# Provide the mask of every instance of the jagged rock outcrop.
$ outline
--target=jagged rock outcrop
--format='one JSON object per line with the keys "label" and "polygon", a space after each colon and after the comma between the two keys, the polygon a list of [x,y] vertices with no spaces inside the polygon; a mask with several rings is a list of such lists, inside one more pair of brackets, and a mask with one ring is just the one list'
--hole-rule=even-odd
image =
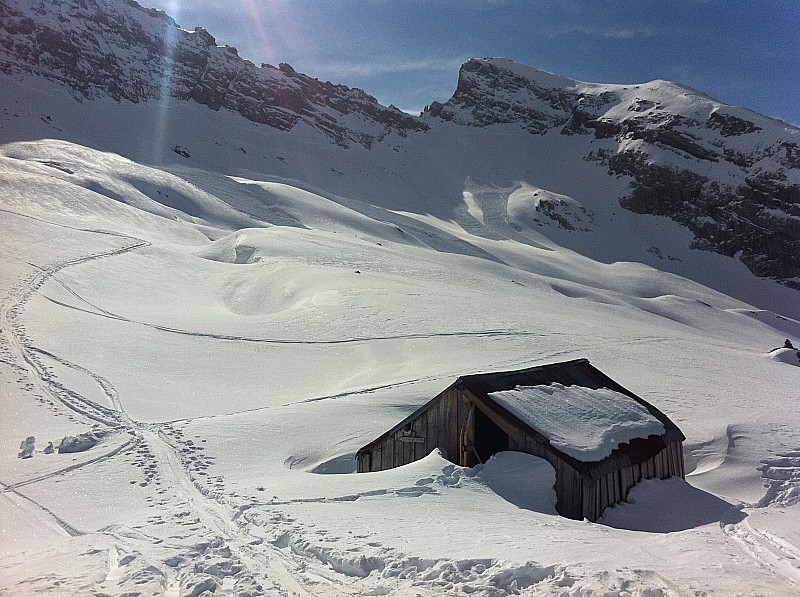
{"label": "jagged rock outcrop", "polygon": [[727,106],[686,87],[663,81],[630,86],[583,83],[499,59],[472,60],[463,65],[455,94],[446,104],[434,103],[426,109],[426,117],[477,127],[514,124],[533,134],[587,135],[596,142],[584,158],[605,162],[610,174],[631,176],[630,194],[620,199],[621,206],[634,212],[667,216],[688,227],[695,235],[694,247],[739,257],[755,275],[775,278],[800,290],[800,129],[742,109]]}
{"label": "jagged rock outcrop", "polygon": [[[569,122],[573,113],[580,108],[599,110],[602,106],[612,104],[616,98],[610,93],[583,93],[574,88],[574,82],[566,78],[525,67],[506,60],[483,60],[471,59],[462,65],[456,90],[451,99],[446,103],[433,102],[426,110],[428,116],[469,126],[483,126],[516,123],[529,132],[536,134],[543,134],[554,128],[563,126]],[[540,74],[539,80],[530,78],[531,71]]]}
{"label": "jagged rock outcrop", "polygon": [[368,148],[392,132],[404,137],[409,131],[427,130],[427,124],[394,108],[380,105],[375,98],[360,90],[321,81],[296,72],[288,65],[258,67],[239,56],[235,48],[217,45],[215,38],[201,27],[191,32],[180,29],[174,20],[161,11],[144,8],[132,0],[65,0],[61,2],[35,1],[0,4],[0,70],[7,73],[23,72],[39,75],[62,83],[86,98],[108,95],[118,100],[141,102],[168,96],[193,100],[214,110],[227,109],[238,113],[250,120],[283,130],[290,130],[302,122],[325,133],[332,142],[345,147],[356,143]]}

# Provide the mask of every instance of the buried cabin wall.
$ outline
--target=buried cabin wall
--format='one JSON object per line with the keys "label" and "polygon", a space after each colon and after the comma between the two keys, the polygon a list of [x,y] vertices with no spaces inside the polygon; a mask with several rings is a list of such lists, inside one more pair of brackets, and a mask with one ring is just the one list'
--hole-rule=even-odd
{"label": "buried cabin wall", "polygon": [[457,414],[452,407],[457,405],[455,389],[449,389],[432,400],[426,408],[394,431],[386,435],[358,453],[357,458],[357,472],[374,472],[398,467],[421,459],[438,447],[446,458],[453,460],[458,454],[458,437],[455,422]]}
{"label": "buried cabin wall", "polygon": [[[641,462],[612,471],[594,480],[586,476],[583,481],[583,496],[582,517],[594,522],[601,517],[604,510],[608,507],[626,500],[631,488],[643,479],[665,479],[672,476],[684,478],[684,467],[681,441],[674,441],[667,444],[665,448],[653,456]],[[559,508],[559,513],[565,516],[572,517],[564,513]]]}

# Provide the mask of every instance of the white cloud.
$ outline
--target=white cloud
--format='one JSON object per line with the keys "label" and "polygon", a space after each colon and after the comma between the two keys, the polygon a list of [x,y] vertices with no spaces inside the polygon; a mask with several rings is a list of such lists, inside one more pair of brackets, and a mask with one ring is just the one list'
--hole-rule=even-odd
{"label": "white cloud", "polygon": [[352,77],[356,76],[365,77],[389,75],[393,74],[424,71],[447,72],[456,72],[465,59],[460,58],[429,58],[415,59],[401,58],[393,59],[388,57],[373,61],[343,61],[337,60],[308,63],[306,68],[314,72],[333,72],[342,77]]}
{"label": "white cloud", "polygon": [[576,24],[565,27],[553,29],[549,32],[549,37],[558,37],[566,35],[578,34],[609,39],[623,40],[639,38],[649,38],[665,32],[654,27],[646,26],[624,26],[618,27],[606,25],[592,25]]}

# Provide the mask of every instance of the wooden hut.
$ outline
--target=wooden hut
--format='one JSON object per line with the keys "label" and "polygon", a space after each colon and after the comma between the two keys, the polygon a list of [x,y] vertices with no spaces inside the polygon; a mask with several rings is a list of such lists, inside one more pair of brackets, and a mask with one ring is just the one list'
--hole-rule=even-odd
{"label": "wooden hut", "polygon": [[[620,385],[594,367],[585,358],[520,370],[463,376],[397,425],[358,451],[356,456],[358,472],[379,471],[403,465],[422,458],[437,448],[453,463],[467,467],[486,461],[495,453],[507,450],[525,452],[548,460],[556,471],[556,510],[567,518],[597,520],[606,507],[625,500],[631,487],[642,479],[684,476],[682,441],[686,438],[675,424],[659,410]],[[628,419],[637,418],[642,433],[606,448],[606,454],[591,449],[584,453],[567,443],[549,427],[562,425],[565,420],[576,426],[576,438],[604,435],[603,417],[593,417],[594,406],[629,412]],[[532,392],[546,392],[550,417],[538,417],[539,398],[528,399]],[[569,416],[573,410],[582,410],[582,414],[574,421]]]}

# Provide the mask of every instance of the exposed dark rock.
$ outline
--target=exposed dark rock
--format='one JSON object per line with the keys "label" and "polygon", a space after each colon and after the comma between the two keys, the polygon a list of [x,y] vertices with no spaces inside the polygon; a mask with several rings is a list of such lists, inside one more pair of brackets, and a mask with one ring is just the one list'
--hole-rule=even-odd
{"label": "exposed dark rock", "polygon": [[[530,133],[543,134],[553,128],[563,126],[571,121],[576,110],[593,108],[613,101],[613,94],[586,95],[559,88],[553,88],[537,84],[534,80],[517,74],[489,61],[471,59],[462,65],[456,91],[450,100],[445,104],[434,102],[424,111],[428,116],[470,126],[486,126],[500,124],[517,123]],[[575,122],[565,133],[579,132],[580,113]]]}
{"label": "exposed dark rock", "polygon": [[639,152],[625,152],[614,155],[609,161],[610,171],[615,174],[626,174],[633,177],[630,195],[619,200],[622,206],[634,212],[667,216],[688,227],[696,236],[694,246],[740,259],[755,275],[786,280],[800,276],[800,188],[783,184],[779,177],[762,174],[747,180],[745,185],[735,188],[725,188],[703,176],[651,163],[646,154]]}
{"label": "exposed dark rock", "polygon": [[720,134],[725,137],[742,135],[762,130],[751,122],[719,111],[715,111],[710,115],[706,125],[707,128],[719,130]]}
{"label": "exposed dark rock", "polygon": [[[258,67],[239,57],[235,47],[220,47],[209,32],[199,27],[192,32],[181,30],[173,20],[160,11],[144,8],[131,0],[116,4],[95,0],[68,0],[57,3],[40,0],[18,6],[0,5],[0,70],[7,73],[26,72],[64,83],[79,95],[89,98],[106,94],[117,100],[140,102],[159,98],[164,94],[184,100],[189,99],[215,110],[225,109],[237,112],[250,120],[283,130],[289,130],[302,121],[322,131],[335,143],[347,148],[355,143],[370,148],[375,141],[393,133],[404,136],[410,131],[427,131],[427,124],[393,107],[382,106],[372,97],[360,90],[322,82],[298,73],[289,65]],[[337,115],[358,115],[365,125],[363,130],[353,130],[337,119]]]}
{"label": "exposed dark rock", "polygon": [[778,152],[777,158],[782,165],[788,168],[795,169],[800,169],[800,147],[797,143],[791,142],[781,142],[779,147],[785,151],[783,152]]}

